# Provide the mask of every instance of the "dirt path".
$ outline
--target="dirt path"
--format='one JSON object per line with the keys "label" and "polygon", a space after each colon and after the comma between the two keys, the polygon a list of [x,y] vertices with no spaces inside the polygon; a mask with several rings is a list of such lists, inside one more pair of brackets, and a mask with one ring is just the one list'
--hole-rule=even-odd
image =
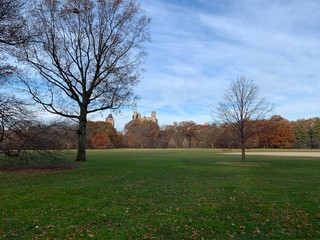
{"label": "dirt path", "polygon": [[[320,152],[246,152],[246,155],[256,155],[273,156],[291,156],[312,157],[319,157],[320,159]],[[225,153],[228,154],[233,154],[238,155],[242,153]]]}

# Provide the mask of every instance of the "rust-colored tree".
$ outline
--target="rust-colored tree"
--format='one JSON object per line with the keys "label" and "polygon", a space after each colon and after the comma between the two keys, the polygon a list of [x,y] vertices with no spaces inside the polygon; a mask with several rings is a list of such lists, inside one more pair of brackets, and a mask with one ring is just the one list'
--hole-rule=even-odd
{"label": "rust-colored tree", "polygon": [[289,121],[280,116],[277,115],[272,117],[269,121],[271,125],[271,131],[269,135],[270,139],[269,145],[272,147],[279,148],[289,148],[293,147],[295,140],[294,132],[292,127],[291,126]]}
{"label": "rust-colored tree", "polygon": [[103,133],[107,135],[107,138],[109,141],[106,147],[110,148],[119,147],[122,145],[122,140],[120,135],[116,130],[113,125],[105,121],[88,121],[87,128],[87,134],[88,146],[90,147],[94,147],[92,144],[92,138],[94,138],[97,134],[100,135]]}
{"label": "rust-colored tree", "polygon": [[146,54],[144,44],[149,39],[148,28],[150,19],[146,17],[139,4],[134,0],[39,0],[34,3],[27,21],[29,29],[33,37],[29,44],[24,44],[17,55],[19,59],[35,69],[39,76],[24,82],[33,99],[44,107],[48,112],[78,121],[78,144],[76,161],[86,161],[87,123],[88,114],[109,109],[118,109],[132,104],[136,99],[133,89],[140,77],[142,63]]}
{"label": "rust-colored tree", "polygon": [[94,149],[95,148],[102,149],[106,148],[110,148],[110,145],[111,143],[107,134],[108,133],[102,132],[97,132],[91,139],[91,143]]}
{"label": "rust-colored tree", "polygon": [[260,124],[263,130],[259,133],[259,139],[260,145],[265,146],[263,147],[284,148],[289,148],[293,147],[295,142],[295,138],[294,131],[289,121],[278,115],[274,115],[276,116],[273,116],[268,120],[261,122]]}
{"label": "rust-colored tree", "polygon": [[125,136],[127,141],[127,145],[130,147],[141,148],[153,148],[157,147],[159,140],[159,132],[160,132],[158,124],[152,121],[148,120],[142,120],[137,119],[130,121],[125,127]]}

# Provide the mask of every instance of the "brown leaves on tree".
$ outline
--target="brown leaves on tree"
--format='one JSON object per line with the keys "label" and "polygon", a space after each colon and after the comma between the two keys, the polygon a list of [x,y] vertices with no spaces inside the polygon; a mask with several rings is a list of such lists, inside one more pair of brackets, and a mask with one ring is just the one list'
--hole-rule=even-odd
{"label": "brown leaves on tree", "polygon": [[94,135],[91,139],[91,143],[93,148],[101,149],[105,148],[109,148],[111,143],[109,138],[107,134],[104,132],[98,132],[98,133]]}

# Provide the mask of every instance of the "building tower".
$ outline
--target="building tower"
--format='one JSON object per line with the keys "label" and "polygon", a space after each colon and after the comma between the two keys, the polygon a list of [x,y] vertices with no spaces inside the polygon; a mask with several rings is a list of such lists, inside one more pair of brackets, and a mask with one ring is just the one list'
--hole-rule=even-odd
{"label": "building tower", "polygon": [[158,122],[156,116],[156,111],[152,111],[151,114],[151,121],[155,122],[156,124]]}
{"label": "building tower", "polygon": [[136,119],[145,121],[149,120],[147,121],[154,121],[152,122],[158,123],[158,121],[156,117],[156,112],[154,111],[151,112],[151,116],[149,117],[144,116],[142,117],[140,113],[136,111],[134,111],[132,116],[132,120],[138,120]]}
{"label": "building tower", "polygon": [[139,113],[135,111],[134,110],[132,117],[133,120],[138,119],[139,119]]}
{"label": "building tower", "polygon": [[106,117],[106,122],[112,124],[110,125],[114,126],[114,119],[112,115],[113,114],[109,114],[107,118]]}

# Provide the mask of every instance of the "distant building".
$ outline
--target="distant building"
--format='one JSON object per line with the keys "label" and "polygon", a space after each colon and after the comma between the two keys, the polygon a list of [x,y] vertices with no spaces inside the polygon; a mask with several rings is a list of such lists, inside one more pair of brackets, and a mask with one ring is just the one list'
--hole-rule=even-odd
{"label": "distant building", "polygon": [[106,122],[112,124],[110,125],[114,126],[114,119],[112,115],[113,114],[109,114],[107,118],[106,117]]}
{"label": "distant building", "polygon": [[151,116],[149,117],[143,116],[145,117],[141,117],[141,114],[135,111],[134,110],[132,118],[133,120],[137,119],[142,120],[147,120],[152,121],[156,123],[158,123],[158,121],[156,117],[156,112],[154,111],[151,112]]}

